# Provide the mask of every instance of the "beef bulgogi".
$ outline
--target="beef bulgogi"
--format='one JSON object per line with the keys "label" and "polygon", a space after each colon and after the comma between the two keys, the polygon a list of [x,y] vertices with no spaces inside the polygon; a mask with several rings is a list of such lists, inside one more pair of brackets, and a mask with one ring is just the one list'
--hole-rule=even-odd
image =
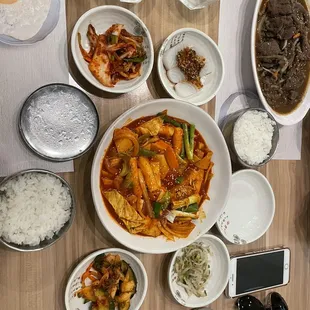
{"label": "beef bulgogi", "polygon": [[261,88],[266,100],[273,110],[284,115],[291,112],[300,104],[307,89],[309,79],[310,49],[309,40],[310,24],[308,7],[304,0],[263,0],[259,13],[256,36],[256,48],[257,70]]}

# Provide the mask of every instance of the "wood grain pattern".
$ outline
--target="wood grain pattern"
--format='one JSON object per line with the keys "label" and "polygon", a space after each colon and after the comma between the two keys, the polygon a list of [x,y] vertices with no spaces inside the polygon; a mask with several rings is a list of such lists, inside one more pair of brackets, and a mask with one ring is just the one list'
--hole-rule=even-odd
{"label": "wood grain pattern", "polygon": [[[64,175],[73,187],[77,200],[77,213],[73,226],[63,239],[50,248],[38,253],[19,253],[0,247],[0,309],[47,310],[64,310],[64,291],[68,277],[78,262],[92,251],[103,248],[120,246],[104,229],[97,216],[93,205],[90,188],[90,170],[95,148],[75,162],[75,173]],[[256,242],[245,246],[228,245],[231,254],[244,253],[249,251],[269,249],[280,246],[290,247],[292,254],[291,281],[289,285],[278,290],[287,300],[291,310],[301,310],[308,309],[310,302],[308,287],[310,283],[310,137],[310,116],[309,113],[304,123],[302,161],[273,161],[260,170],[270,181],[276,195],[276,212],[274,220],[268,232]],[[216,4],[207,9],[189,12],[178,0],[143,0],[139,5],[122,5],[135,13],[145,22],[151,33],[156,53],[164,39],[173,31],[182,27],[192,27],[200,29],[217,41],[219,4]],[[74,66],[69,52],[69,61],[72,74],[79,84],[90,92],[99,112],[101,125],[99,140],[110,123],[128,108],[154,98],[168,97],[160,84],[155,67],[147,83],[132,93],[124,95],[111,95],[97,90],[84,80]],[[166,280],[170,255],[147,255],[137,254],[145,265],[149,279],[149,287],[147,296],[141,310],[180,310],[185,308],[175,302],[169,292]],[[68,39],[75,23],[84,12],[93,7],[106,4],[120,4],[118,0],[67,0]],[[233,309],[233,301],[222,296],[211,306],[212,310],[224,310]],[[202,107],[212,115],[214,110],[214,101]],[[263,299],[268,292],[264,292],[256,295]]]}

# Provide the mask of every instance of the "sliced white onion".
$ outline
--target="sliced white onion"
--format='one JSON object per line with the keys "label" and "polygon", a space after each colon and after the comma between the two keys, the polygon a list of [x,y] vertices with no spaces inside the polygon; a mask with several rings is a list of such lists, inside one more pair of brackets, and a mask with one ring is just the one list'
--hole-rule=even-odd
{"label": "sliced white onion", "polygon": [[182,82],[177,84],[176,83],[175,88],[176,94],[181,97],[183,97],[185,98],[193,95],[197,93],[198,91],[198,90],[193,84],[186,82]]}
{"label": "sliced white onion", "polygon": [[175,84],[186,80],[184,73],[177,67],[176,67],[167,71],[167,76],[170,81]]}
{"label": "sliced white onion", "polygon": [[169,222],[174,223],[175,217],[175,216],[172,212],[168,211],[167,215],[166,213],[166,218]]}
{"label": "sliced white onion", "polygon": [[168,50],[164,53],[163,59],[163,63],[166,70],[169,70],[177,66],[177,59],[176,61],[177,50],[174,48],[172,48]]}

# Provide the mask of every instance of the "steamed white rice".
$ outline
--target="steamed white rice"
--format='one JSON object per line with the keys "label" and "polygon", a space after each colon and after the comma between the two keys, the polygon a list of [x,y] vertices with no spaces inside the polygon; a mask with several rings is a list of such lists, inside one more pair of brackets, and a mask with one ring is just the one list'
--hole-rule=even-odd
{"label": "steamed white rice", "polygon": [[35,246],[45,239],[50,239],[59,231],[70,218],[72,200],[68,188],[64,187],[61,181],[57,178],[50,175],[39,173],[27,173],[9,181],[0,188],[0,236],[8,242],[19,244]]}

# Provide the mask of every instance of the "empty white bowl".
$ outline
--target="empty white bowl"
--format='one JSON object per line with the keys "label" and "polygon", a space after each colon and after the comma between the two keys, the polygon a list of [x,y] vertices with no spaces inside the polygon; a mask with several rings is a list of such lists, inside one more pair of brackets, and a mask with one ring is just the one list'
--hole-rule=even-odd
{"label": "empty white bowl", "polygon": [[[79,18],[73,30],[71,40],[71,49],[74,60],[80,72],[91,84],[104,91],[112,93],[127,93],[139,87],[145,82],[151,73],[154,61],[154,54],[152,40],[149,31],[143,22],[133,12],[118,6],[107,5],[94,8],[88,11]],[[78,33],[81,33],[82,46],[87,50],[89,43],[87,36],[87,29],[89,24],[92,24],[99,35],[103,33],[114,24],[118,23],[124,25],[126,30],[131,33],[136,35],[140,35],[144,37],[143,45],[147,55],[147,59],[143,62],[141,76],[128,81],[120,81],[113,87],[107,87],[103,85],[93,76],[88,67],[88,63],[84,59],[80,51],[78,41]]]}
{"label": "empty white bowl", "polygon": [[118,254],[122,260],[129,264],[133,271],[136,277],[137,281],[137,290],[135,294],[131,300],[130,309],[134,309],[138,310],[141,306],[145,298],[147,291],[148,285],[148,281],[147,274],[143,265],[141,261],[133,254],[125,250],[117,248],[111,248],[94,252],[81,261],[78,265],[73,271],[69,279],[66,287],[65,296],[65,305],[67,310],[89,310],[89,303],[84,304],[84,299],[79,297],[75,295],[75,292],[79,290],[82,287],[81,282],[81,277],[87,268],[97,255],[105,253],[108,254]]}
{"label": "empty white bowl", "polygon": [[57,24],[59,19],[60,7],[60,0],[52,0],[51,3],[50,9],[46,19],[38,33],[33,36],[32,38],[25,40],[19,40],[7,35],[1,34],[0,35],[0,42],[10,45],[18,46],[23,45],[29,45],[33,44],[42,40],[52,32],[55,28]]}
{"label": "empty white bowl", "polygon": [[171,292],[176,301],[183,305],[183,306],[193,308],[206,306],[210,304],[220,297],[228,283],[229,277],[230,256],[226,246],[219,238],[213,235],[207,234],[198,239],[196,242],[201,242],[210,247],[211,252],[210,257],[210,277],[206,285],[205,289],[207,292],[207,296],[205,297],[188,296],[184,288],[177,284],[174,271],[173,271],[176,258],[182,255],[182,249],[178,250],[173,256],[170,263],[168,273],[168,281]]}
{"label": "empty white bowl", "polygon": [[[206,103],[213,99],[217,93],[223,82],[224,76],[224,64],[222,56],[217,45],[211,38],[201,31],[191,28],[183,28],[171,33],[163,43],[159,52],[157,67],[160,79],[162,84],[170,96],[178,100],[186,101],[198,106]],[[175,48],[175,58],[177,53],[185,47],[190,47],[194,49],[199,56],[205,57],[206,61],[205,67],[203,69],[208,73],[204,78],[204,86],[196,93],[188,97],[182,97],[177,94],[174,88],[174,84],[168,79],[166,70],[163,59],[166,52],[172,48]]]}
{"label": "empty white bowl", "polygon": [[233,174],[232,179],[231,190],[228,201],[224,210],[217,222],[217,227],[222,235],[231,243],[240,244],[245,244],[253,242],[265,234],[272,222],[275,211],[275,200],[273,191],[269,182],[262,174],[254,170],[247,169],[239,171]]}

